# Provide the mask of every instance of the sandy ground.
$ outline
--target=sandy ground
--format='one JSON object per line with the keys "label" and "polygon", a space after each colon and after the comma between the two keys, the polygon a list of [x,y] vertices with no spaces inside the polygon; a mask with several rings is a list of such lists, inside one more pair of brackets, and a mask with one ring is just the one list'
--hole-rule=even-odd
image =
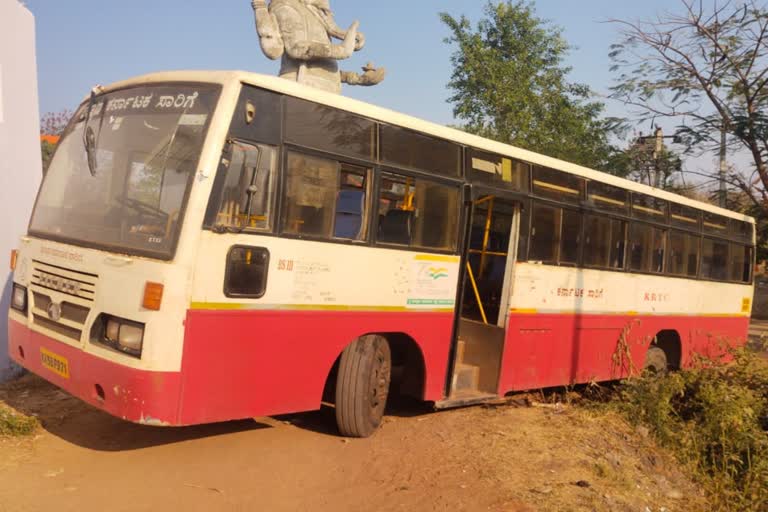
{"label": "sandy ground", "polygon": [[20,411],[38,416],[43,426],[35,437],[23,439],[0,439],[0,512],[52,511],[63,512],[170,510],[203,511],[368,511],[423,510],[532,512],[537,511],[693,511],[702,509],[703,498],[667,455],[656,448],[643,430],[635,430],[616,417],[597,417],[586,411],[566,406],[527,406],[521,397],[512,405],[469,408],[435,413],[422,404],[402,403],[391,406],[383,428],[369,440],[345,440],[336,435],[332,409],[306,414],[179,429],[161,429],[124,423],[84,404],[30,374],[19,381],[0,387],[0,399]]}

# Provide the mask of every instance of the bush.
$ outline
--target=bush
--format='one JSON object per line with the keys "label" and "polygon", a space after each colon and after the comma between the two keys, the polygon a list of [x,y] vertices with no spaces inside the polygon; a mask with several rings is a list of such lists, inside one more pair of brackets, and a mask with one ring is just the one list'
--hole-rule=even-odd
{"label": "bush", "polygon": [[17,412],[0,403],[0,436],[20,436],[29,435],[35,432],[39,424],[36,418],[24,415]]}
{"label": "bush", "polygon": [[768,362],[746,349],[733,352],[734,361],[726,366],[718,366],[707,361],[700,361],[694,369],[658,377],[648,377],[629,380],[620,385],[610,399],[609,406],[619,409],[633,422],[645,425],[653,432],[661,444],[671,449],[683,463],[693,468],[709,493],[713,511],[745,511],[768,512]]}

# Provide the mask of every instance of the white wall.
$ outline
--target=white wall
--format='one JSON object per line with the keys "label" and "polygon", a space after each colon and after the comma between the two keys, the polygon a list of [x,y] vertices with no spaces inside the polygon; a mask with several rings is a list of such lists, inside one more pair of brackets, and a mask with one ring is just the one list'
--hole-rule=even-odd
{"label": "white wall", "polygon": [[19,238],[26,232],[29,216],[42,173],[39,134],[39,116],[35,46],[35,29],[34,18],[30,11],[16,0],[0,0],[0,213],[0,293],[0,381],[11,377],[15,371],[11,366],[7,353],[7,311],[9,306],[11,283],[9,264],[10,251],[18,246]]}

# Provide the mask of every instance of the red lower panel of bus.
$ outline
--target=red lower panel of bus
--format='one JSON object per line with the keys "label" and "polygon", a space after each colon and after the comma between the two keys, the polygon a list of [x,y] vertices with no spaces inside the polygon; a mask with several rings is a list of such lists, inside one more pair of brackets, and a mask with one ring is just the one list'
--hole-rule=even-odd
{"label": "red lower panel of bus", "polygon": [[[723,354],[725,345],[735,346],[745,343],[749,325],[749,317],[638,316],[602,315],[532,314],[511,314],[503,359],[499,390],[502,394],[510,391],[536,389],[570,384],[613,380],[625,377],[642,368],[647,348],[661,331],[674,330],[679,336],[681,366],[690,366],[694,354],[715,358]],[[675,339],[675,335],[662,337],[664,340]]]}
{"label": "red lower panel of bus", "polygon": [[[9,319],[9,354],[18,364],[35,373],[77,397],[115,416],[134,422],[155,425],[176,425],[182,376],[176,372],[152,372],[140,371],[107,361],[33,331],[13,319]],[[44,356],[49,366],[43,365]]]}
{"label": "red lower panel of bus", "polygon": [[364,334],[395,332],[408,334],[420,346],[426,369],[423,399],[433,401],[443,399],[453,321],[453,313],[273,311],[190,311],[187,318],[183,368],[183,400],[180,415],[184,423],[197,423],[218,419],[260,416],[319,409],[326,380],[335,361],[348,344]]}
{"label": "red lower panel of bus", "polygon": [[[320,407],[325,383],[333,364],[347,345],[360,336],[373,332],[403,332],[418,342],[426,367],[423,399],[439,400],[443,397],[453,320],[452,313],[279,312],[271,311],[189,311],[186,321],[182,371],[169,373],[140,371],[107,361],[35,332],[13,320],[9,321],[10,355],[21,365],[85,401],[121,418],[135,422],[159,425],[188,425],[314,410]],[[65,377],[41,364],[43,351],[66,360],[69,376]]]}
{"label": "red lower panel of bus", "polygon": [[[423,398],[431,402],[443,399],[453,318],[451,313],[400,313],[233,311],[189,311],[186,322],[182,372],[145,372],[112,363],[34,332],[15,320],[9,320],[9,352],[16,362],[85,401],[116,416],[130,421],[158,425],[187,425],[318,409],[330,368],[347,344],[369,332],[406,332],[420,347],[426,369]],[[746,340],[749,318],[736,318],[593,315],[515,314],[510,319],[498,393],[621,378],[642,367],[647,348],[658,332],[673,329],[679,334],[682,366],[690,365],[694,354],[718,356],[724,343],[735,345]],[[44,350],[66,360],[69,377],[60,375],[42,363]]]}

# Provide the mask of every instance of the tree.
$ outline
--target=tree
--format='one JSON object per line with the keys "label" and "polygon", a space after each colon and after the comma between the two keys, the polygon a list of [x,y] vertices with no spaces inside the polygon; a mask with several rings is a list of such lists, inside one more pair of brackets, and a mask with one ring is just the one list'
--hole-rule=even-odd
{"label": "tree", "polygon": [[[622,26],[622,40],[612,48],[613,69],[620,73],[611,95],[633,108],[639,121],[657,118],[670,118],[682,123],[677,130],[689,152],[702,153],[720,149],[725,133],[725,146],[731,151],[746,150],[754,164],[752,169],[727,171],[724,178],[728,184],[749,198],[753,210],[764,211],[768,200],[768,11],[753,0],[705,4],[704,0],[680,0],[683,14],[665,14],[652,21],[611,20]],[[719,169],[701,173],[713,183],[719,182]]]}
{"label": "tree", "polygon": [[608,140],[614,128],[612,121],[600,118],[605,105],[592,99],[588,86],[569,82],[567,77],[571,69],[562,63],[570,48],[559,30],[536,16],[533,5],[523,0],[488,2],[484,9],[484,17],[474,29],[465,15],[457,19],[446,13],[439,14],[452,33],[444,42],[457,46],[451,58],[454,70],[448,86],[453,93],[449,100],[454,106],[454,116],[465,123],[462,128],[472,133],[609,172],[615,151]]}
{"label": "tree", "polygon": [[[49,112],[43,115],[40,121],[40,132],[41,136],[49,136],[58,137],[62,135],[69,121],[73,114],[70,110],[64,110],[55,113]],[[41,137],[41,150],[43,166],[43,173],[47,172],[49,166],[52,158],[55,151],[56,143]]]}
{"label": "tree", "polygon": [[49,112],[43,115],[40,121],[40,131],[41,135],[61,136],[74,112],[66,109],[59,112]]}

